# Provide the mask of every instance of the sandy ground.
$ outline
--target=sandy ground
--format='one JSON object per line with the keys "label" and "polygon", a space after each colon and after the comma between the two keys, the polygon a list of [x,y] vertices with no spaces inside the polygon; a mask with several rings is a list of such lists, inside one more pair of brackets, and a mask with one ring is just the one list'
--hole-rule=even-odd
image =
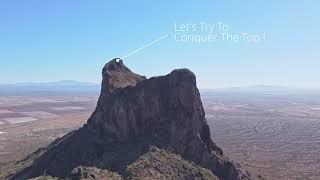
{"label": "sandy ground", "polygon": [[0,132],[2,132],[0,135],[0,165],[3,165],[7,163],[22,159],[31,152],[36,151],[38,148],[43,147],[57,138],[62,136],[67,133],[80,127],[86,122],[90,115],[89,112],[82,113],[62,116],[58,118],[54,119],[46,120],[39,120],[27,123],[0,125]]}
{"label": "sandy ground", "polygon": [[[309,102],[304,100],[293,100],[285,98],[245,97],[232,97],[224,95],[206,94],[202,97],[207,119],[210,126],[213,140],[221,147],[226,155],[240,164],[254,174],[260,174],[267,179],[320,179],[320,115],[319,113],[320,101],[313,99]],[[8,166],[13,164],[17,161],[22,159],[39,148],[44,147],[57,138],[62,136],[67,133],[80,127],[86,122],[94,109],[97,97],[70,97],[66,98],[62,97],[56,98],[41,97],[37,98],[27,97],[22,98],[28,102],[19,103],[19,98],[1,97],[0,102],[0,178],[1,180],[1,173],[6,171]],[[32,117],[40,120],[23,123],[13,124],[3,120],[7,118],[18,118],[20,117]],[[6,103],[1,103],[1,99],[6,101]]]}
{"label": "sandy ground", "polygon": [[42,147],[44,147],[57,138],[62,136],[67,133],[80,127],[85,123],[93,111],[97,100],[97,96],[77,96],[73,97],[65,96],[14,96],[8,96],[6,97],[0,97],[0,172],[4,171],[4,167],[24,158],[31,153]]}
{"label": "sandy ground", "polygon": [[210,126],[213,140],[218,146],[222,148],[225,154],[232,159],[238,162],[252,173],[259,174],[268,179],[281,180],[301,179],[302,180],[309,179],[320,180],[320,116],[317,110],[320,101],[308,101],[300,100],[297,102],[289,98],[285,100],[276,98],[272,100],[268,98],[238,98],[226,99],[226,96],[210,98],[210,96],[204,96],[203,101],[206,111],[208,122]]}

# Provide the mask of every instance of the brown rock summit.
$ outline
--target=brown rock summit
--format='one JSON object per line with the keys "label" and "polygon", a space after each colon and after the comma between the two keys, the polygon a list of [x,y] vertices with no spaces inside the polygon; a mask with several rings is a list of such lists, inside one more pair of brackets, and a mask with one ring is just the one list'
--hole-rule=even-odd
{"label": "brown rock summit", "polygon": [[[185,69],[175,70],[165,76],[154,77],[147,79],[130,71],[120,59],[114,59],[105,65],[102,72],[103,78],[101,92],[96,109],[86,124],[82,128],[55,141],[48,147],[46,152],[29,167],[17,174],[13,179],[39,176],[45,172],[50,176],[66,177],[72,170],[80,165],[89,167],[93,166],[114,171],[126,178],[133,176],[129,167],[140,167],[139,162],[148,154],[159,157],[154,159],[163,159],[171,165],[165,167],[164,171],[155,171],[158,175],[162,172],[164,177],[170,176],[171,168],[173,173],[179,162],[173,163],[175,157],[161,152],[166,151],[179,155],[188,161],[207,169],[221,179],[250,179],[248,173],[224,157],[222,151],[211,139],[210,131],[206,119],[199,92],[196,86],[196,76],[189,70]],[[194,168],[192,173],[183,173],[184,171],[177,173],[181,179],[187,179],[194,178],[196,174],[202,174]],[[146,166],[139,172],[139,168],[134,168],[134,174],[144,174],[164,167],[153,167],[149,171]],[[154,152],[150,151],[150,145],[158,148],[152,148]],[[189,174],[193,174],[192,178]]]}
{"label": "brown rock summit", "polygon": [[127,87],[125,86],[134,86],[139,82],[146,79],[146,77],[142,76],[139,75],[134,73],[124,65],[122,60],[117,58],[110,61],[110,62],[105,65],[102,71],[103,78],[101,92],[102,95],[112,93],[115,89]]}

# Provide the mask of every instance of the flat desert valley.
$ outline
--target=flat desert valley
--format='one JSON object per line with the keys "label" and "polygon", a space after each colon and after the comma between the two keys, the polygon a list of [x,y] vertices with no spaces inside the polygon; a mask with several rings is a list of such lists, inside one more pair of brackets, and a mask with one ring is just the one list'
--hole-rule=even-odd
{"label": "flat desert valley", "polygon": [[252,173],[260,174],[267,179],[320,179],[320,101],[319,96],[299,95],[264,95],[217,93],[207,93],[203,95],[203,101],[206,111],[206,115],[212,131],[213,140],[219,145],[230,158],[239,162]]}
{"label": "flat desert valley", "polygon": [[[252,173],[261,175],[266,179],[320,179],[320,97],[316,95],[307,95],[261,94],[209,91],[202,91],[202,99],[206,114],[211,130],[213,141],[217,143],[230,158],[238,162]],[[28,95],[8,95],[0,96],[0,179],[20,168],[15,167],[15,163],[35,151],[67,133],[82,126],[90,116],[94,109],[98,98],[98,94],[81,94],[77,95],[63,94],[48,95],[43,93]]]}

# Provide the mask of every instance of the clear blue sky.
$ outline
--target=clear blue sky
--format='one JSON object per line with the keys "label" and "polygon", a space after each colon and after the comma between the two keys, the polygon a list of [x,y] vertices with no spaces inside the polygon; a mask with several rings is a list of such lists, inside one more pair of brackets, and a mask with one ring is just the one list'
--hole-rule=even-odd
{"label": "clear blue sky", "polygon": [[[134,71],[149,76],[166,74],[175,68],[187,67],[197,75],[199,88],[214,88],[230,86],[242,86],[259,84],[301,87],[320,87],[320,2],[316,0],[264,0],[200,1],[174,1],[170,0],[156,1],[111,1],[56,0],[52,1],[46,0],[2,0],[0,4],[0,83],[32,82],[56,81],[65,79],[94,82],[101,82],[101,68],[107,60],[116,57],[120,57],[166,34],[170,36],[147,48],[125,59],[125,63]],[[228,24],[232,32],[266,32],[266,40],[255,45],[244,42],[233,43],[225,42],[194,44],[190,43],[177,43],[173,37],[175,24],[201,22],[214,23],[221,22]]]}

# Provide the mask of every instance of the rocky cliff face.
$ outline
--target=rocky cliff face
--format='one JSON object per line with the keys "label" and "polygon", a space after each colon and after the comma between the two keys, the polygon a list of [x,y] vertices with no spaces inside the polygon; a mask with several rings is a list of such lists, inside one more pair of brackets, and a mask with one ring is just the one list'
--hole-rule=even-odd
{"label": "rocky cliff face", "polygon": [[205,147],[206,151],[213,151],[221,155],[222,151],[213,143],[210,137],[210,131],[205,119],[205,114],[202,105],[199,92],[196,86],[196,77],[192,72],[186,69],[175,70],[166,76],[154,77],[147,80],[143,77],[135,74],[125,67],[122,61],[113,60],[106,65],[103,70],[103,77],[102,90],[96,110],[88,121],[88,126],[91,130],[96,131],[102,135],[114,138],[117,141],[125,141],[135,136],[148,135],[163,139],[181,153],[187,153],[194,154],[200,145]]}
{"label": "rocky cliff face", "polygon": [[[114,59],[105,65],[102,72],[103,78],[101,92],[95,111],[84,127],[67,135],[61,139],[57,140],[48,147],[46,152],[29,167],[25,169],[13,178],[40,176],[44,171],[51,176],[64,177],[79,165],[94,166],[103,169],[111,169],[126,177],[129,173],[127,168],[138,160],[141,155],[149,151],[151,145],[169,152],[180,155],[185,159],[209,170],[221,179],[250,179],[249,174],[223,156],[222,150],[212,141],[209,128],[205,118],[205,114],[196,84],[196,76],[189,70],[185,69],[175,70],[166,76],[154,77],[147,79],[130,71],[120,59]],[[140,174],[136,169],[135,174]],[[183,179],[189,176],[185,174]]]}

